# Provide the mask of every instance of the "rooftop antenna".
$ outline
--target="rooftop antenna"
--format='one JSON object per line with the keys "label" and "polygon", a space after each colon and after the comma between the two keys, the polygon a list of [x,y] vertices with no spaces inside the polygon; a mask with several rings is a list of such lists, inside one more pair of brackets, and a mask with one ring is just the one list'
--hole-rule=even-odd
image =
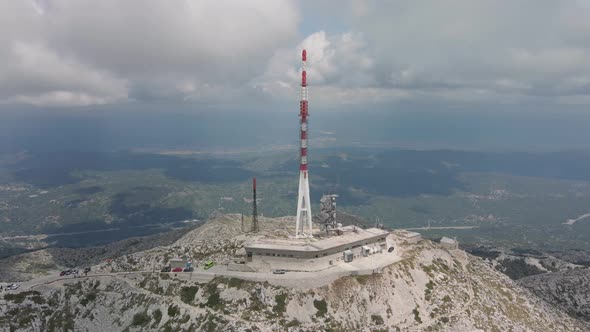
{"label": "rooftop antenna", "polygon": [[258,218],[257,208],[256,189],[256,178],[253,178],[253,208],[252,217],[251,232],[257,232],[259,231]]}
{"label": "rooftop antenna", "polygon": [[328,195],[323,195],[320,201],[320,219],[321,229],[326,231],[326,235],[330,235],[330,232],[336,231],[338,227],[336,220],[336,198],[339,196],[334,194],[330,194]]}

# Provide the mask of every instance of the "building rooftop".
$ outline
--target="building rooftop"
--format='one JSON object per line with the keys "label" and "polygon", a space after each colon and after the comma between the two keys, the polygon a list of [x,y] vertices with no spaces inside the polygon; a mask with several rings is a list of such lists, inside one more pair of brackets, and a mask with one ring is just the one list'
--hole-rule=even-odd
{"label": "building rooftop", "polygon": [[406,238],[411,238],[421,236],[421,234],[416,232],[408,231],[401,231],[397,233],[399,234],[399,235]]}
{"label": "building rooftop", "polygon": [[246,249],[268,249],[294,251],[303,251],[307,252],[314,251],[320,251],[359,241],[369,239],[380,236],[387,236],[389,232],[376,228],[363,229],[352,226],[347,226],[342,228],[345,234],[312,240],[304,239],[262,239],[252,243],[246,244]]}

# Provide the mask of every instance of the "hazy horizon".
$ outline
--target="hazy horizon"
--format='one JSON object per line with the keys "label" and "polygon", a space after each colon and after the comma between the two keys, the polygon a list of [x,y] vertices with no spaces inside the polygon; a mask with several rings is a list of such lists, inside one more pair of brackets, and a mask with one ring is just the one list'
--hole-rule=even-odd
{"label": "hazy horizon", "polygon": [[[251,149],[293,145],[297,138],[298,121],[295,107],[287,105],[281,111],[235,110],[216,111],[185,108],[161,110],[96,109],[81,111],[29,109],[25,110],[0,112],[0,152],[17,152],[21,150],[80,150],[93,151],[129,149],[193,149],[206,151],[224,149]],[[557,113],[549,111],[531,112],[512,112],[508,110],[487,113],[468,110],[412,110],[410,106],[396,110],[381,110],[377,109],[336,111],[332,110],[314,111],[312,107],[310,122],[311,154],[314,148],[331,147],[372,146],[407,149],[439,149],[517,151],[539,151],[590,150],[590,131],[586,130],[586,124],[590,122],[590,114],[575,111]]]}

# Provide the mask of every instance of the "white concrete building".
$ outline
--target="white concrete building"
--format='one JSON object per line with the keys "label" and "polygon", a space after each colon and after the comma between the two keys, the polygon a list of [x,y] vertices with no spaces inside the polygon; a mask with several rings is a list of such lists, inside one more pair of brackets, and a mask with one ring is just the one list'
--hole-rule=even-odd
{"label": "white concrete building", "polygon": [[408,231],[396,231],[396,235],[398,235],[401,239],[409,244],[414,244],[419,242],[422,238],[420,233]]}
{"label": "white concrete building", "polygon": [[376,253],[387,251],[386,239],[390,232],[376,228],[364,229],[353,226],[342,227],[343,235],[314,239],[262,239],[245,245],[246,253],[246,264],[260,270],[284,269],[291,270],[315,270],[333,265],[347,257],[353,259]]}
{"label": "white concrete building", "polygon": [[453,249],[458,249],[458,241],[455,240],[447,237],[442,237],[440,241],[440,243],[443,248],[452,250]]}

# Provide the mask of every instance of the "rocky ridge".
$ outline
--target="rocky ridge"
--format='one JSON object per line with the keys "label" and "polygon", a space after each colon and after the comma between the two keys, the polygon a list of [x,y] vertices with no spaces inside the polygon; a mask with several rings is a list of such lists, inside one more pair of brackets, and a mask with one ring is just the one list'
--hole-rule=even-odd
{"label": "rocky ridge", "polygon": [[571,316],[583,319],[590,322],[590,269],[584,269],[566,270],[558,272],[547,273],[523,278],[518,280],[518,284],[532,291],[534,294],[569,313]]}
{"label": "rocky ridge", "polygon": [[[343,277],[328,285],[309,289],[278,287],[270,284],[218,277],[206,283],[174,279],[170,274],[142,272],[133,274],[96,276],[91,278],[62,280],[51,284],[35,287],[25,292],[13,293],[0,302],[0,327],[18,331],[52,331],[82,328],[91,331],[119,330],[134,331],[313,331],[323,330],[348,331],[588,331],[590,325],[575,319],[545,302],[479,258],[458,250],[446,250],[426,239],[415,245],[398,243],[403,259],[375,274]],[[242,234],[239,215],[223,215],[188,233],[173,244],[126,255],[94,266],[98,271],[142,271],[166,261],[166,257],[186,255],[196,262],[207,259],[214,259],[221,263],[235,257],[247,239],[258,236],[284,236],[292,223],[290,218],[264,220],[261,233],[254,235]]]}

